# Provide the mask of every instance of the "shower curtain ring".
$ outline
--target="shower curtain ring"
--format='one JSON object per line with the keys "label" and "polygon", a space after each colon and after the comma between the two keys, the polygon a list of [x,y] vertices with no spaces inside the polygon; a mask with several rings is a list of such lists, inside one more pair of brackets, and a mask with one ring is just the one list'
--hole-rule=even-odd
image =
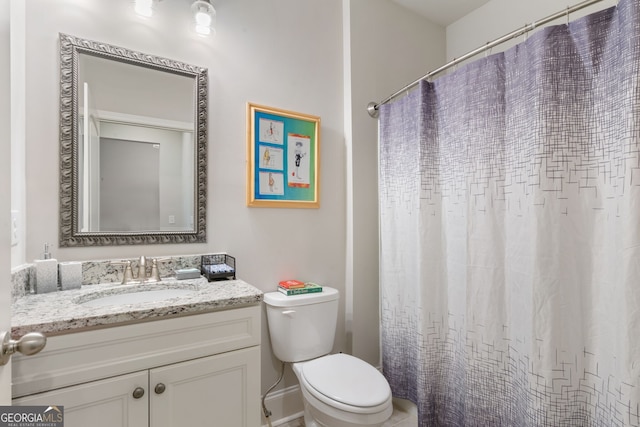
{"label": "shower curtain ring", "polygon": [[570,20],[570,8],[571,7],[567,6],[566,11],[566,16],[567,26],[569,26]]}

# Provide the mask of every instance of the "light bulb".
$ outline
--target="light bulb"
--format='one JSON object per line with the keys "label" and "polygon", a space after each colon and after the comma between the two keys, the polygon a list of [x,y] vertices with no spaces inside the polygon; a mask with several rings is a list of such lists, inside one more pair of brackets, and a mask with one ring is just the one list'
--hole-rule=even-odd
{"label": "light bulb", "polygon": [[212,20],[210,15],[206,13],[202,12],[198,12],[195,16],[196,25],[203,26],[210,26]]}
{"label": "light bulb", "polygon": [[215,32],[214,25],[214,21],[216,14],[215,10],[209,2],[204,0],[197,0],[192,4],[191,9],[194,17],[195,31],[202,35],[208,35]]}
{"label": "light bulb", "polygon": [[211,28],[207,26],[200,25],[196,25],[195,27],[195,31],[199,34],[204,35],[209,35],[211,32]]}
{"label": "light bulb", "polygon": [[134,9],[137,14],[144,17],[151,17],[153,14],[153,0],[135,0]]}

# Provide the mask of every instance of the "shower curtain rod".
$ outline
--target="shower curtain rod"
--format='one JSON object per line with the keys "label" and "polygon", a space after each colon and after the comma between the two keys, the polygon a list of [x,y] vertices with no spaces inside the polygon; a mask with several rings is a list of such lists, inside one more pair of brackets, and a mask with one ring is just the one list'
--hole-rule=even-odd
{"label": "shower curtain rod", "polygon": [[421,81],[432,77],[456,65],[465,60],[514,38],[527,33],[540,26],[548,23],[564,16],[568,16],[572,13],[599,2],[603,0],[587,0],[583,2],[567,8],[530,24],[525,24],[524,27],[507,34],[469,52],[458,58],[455,58],[444,65],[428,73],[389,96],[379,103],[370,102],[367,107],[367,111],[371,117],[377,118],[379,113],[379,107],[389,102],[399,95],[415,86]]}

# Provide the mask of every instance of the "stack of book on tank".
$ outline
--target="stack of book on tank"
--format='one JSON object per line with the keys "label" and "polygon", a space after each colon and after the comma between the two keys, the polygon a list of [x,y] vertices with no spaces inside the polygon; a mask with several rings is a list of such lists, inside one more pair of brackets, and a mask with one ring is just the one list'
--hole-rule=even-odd
{"label": "stack of book on tank", "polygon": [[321,292],[322,290],[322,286],[311,282],[303,282],[296,280],[287,280],[279,282],[278,291],[279,291],[288,296],[304,294],[310,293]]}

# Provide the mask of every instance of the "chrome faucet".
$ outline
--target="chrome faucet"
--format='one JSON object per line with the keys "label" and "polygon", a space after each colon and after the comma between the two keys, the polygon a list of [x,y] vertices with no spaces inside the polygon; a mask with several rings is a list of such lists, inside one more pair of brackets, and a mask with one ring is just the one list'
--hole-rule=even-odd
{"label": "chrome faucet", "polygon": [[125,260],[118,262],[111,262],[111,264],[119,265],[123,265],[125,266],[122,279],[121,284],[129,284],[152,283],[161,281],[157,264],[159,261],[163,261],[166,259],[161,259],[159,260],[155,258],[151,259],[151,272],[149,276],[147,276],[147,260],[145,256],[141,256],[138,261],[138,271],[137,276],[134,276],[132,266],[132,262],[129,260]]}
{"label": "chrome faucet", "polygon": [[145,256],[141,256],[138,262],[138,274],[136,278],[139,283],[143,283],[148,282],[148,283],[159,282],[161,281],[157,264],[159,260],[156,258],[151,258],[151,271],[149,276],[147,276],[147,268],[146,270],[147,261]]}

